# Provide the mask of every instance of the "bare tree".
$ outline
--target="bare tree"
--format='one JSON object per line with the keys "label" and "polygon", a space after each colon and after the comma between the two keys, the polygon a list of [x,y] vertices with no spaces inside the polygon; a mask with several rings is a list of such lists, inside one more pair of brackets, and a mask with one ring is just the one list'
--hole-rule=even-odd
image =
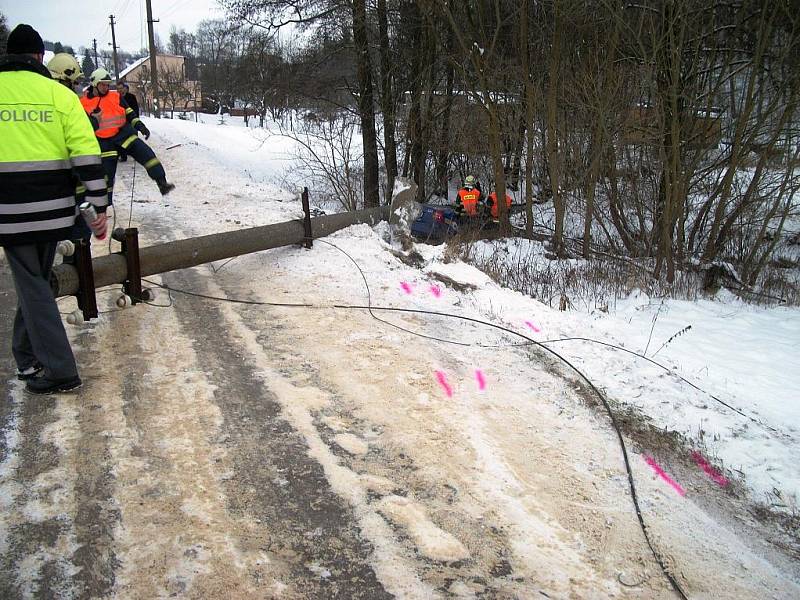
{"label": "bare tree", "polygon": [[194,106],[197,96],[197,91],[192,82],[188,82],[183,62],[180,66],[161,63],[158,69],[159,76],[158,76],[160,95],[165,105],[160,107],[162,111],[169,108],[170,112],[170,118],[174,118],[174,114],[176,110],[186,111],[190,105]]}
{"label": "bare tree", "polygon": [[[318,27],[324,41],[331,31],[345,34],[341,41],[343,46],[350,47],[354,57],[357,85],[347,87],[356,90],[353,94],[361,124],[361,132],[364,151],[364,200],[366,206],[377,206],[379,202],[377,139],[375,124],[373,74],[370,46],[367,5],[365,0],[276,0],[272,1],[252,0],[224,0],[223,5],[240,21],[272,32],[290,23],[303,27],[313,26]],[[350,28],[348,32],[340,25],[343,18],[350,18]]]}

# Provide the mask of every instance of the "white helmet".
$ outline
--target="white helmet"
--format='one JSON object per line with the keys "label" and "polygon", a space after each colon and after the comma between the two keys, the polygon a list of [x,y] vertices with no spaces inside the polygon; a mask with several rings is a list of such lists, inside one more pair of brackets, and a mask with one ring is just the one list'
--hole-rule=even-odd
{"label": "white helmet", "polygon": [[107,70],[103,68],[98,68],[91,73],[90,80],[91,84],[94,86],[101,82],[111,84],[111,77]]}
{"label": "white helmet", "polygon": [[74,83],[82,74],[80,67],[77,61],[71,54],[65,53],[56,53],[46,66],[54,79],[69,83]]}

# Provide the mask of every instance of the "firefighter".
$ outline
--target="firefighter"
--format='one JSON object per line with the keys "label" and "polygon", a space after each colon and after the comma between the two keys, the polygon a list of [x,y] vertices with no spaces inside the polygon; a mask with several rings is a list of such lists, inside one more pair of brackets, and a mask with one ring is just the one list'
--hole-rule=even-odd
{"label": "firefighter", "polygon": [[176,187],[167,181],[163,166],[150,147],[136,136],[138,130],[147,140],[151,133],[134,112],[120,96],[118,92],[110,89],[111,77],[104,68],[97,68],[90,76],[90,87],[80,100],[87,114],[96,118],[99,125],[95,133],[99,141],[109,188],[109,204],[111,202],[119,151],[124,150],[138,162],[144,166],[148,174],[157,184],[162,196],[167,194]]}
{"label": "firefighter", "polygon": [[[129,85],[119,80],[116,85],[117,91],[122,99],[127,103],[129,107],[133,110],[135,119],[140,116],[140,110],[138,100],[134,94],[130,92]],[[118,158],[119,162],[127,162],[127,154],[124,150],[120,150]]]}
{"label": "firefighter", "polygon": [[474,176],[470,175],[465,178],[463,187],[458,192],[456,200],[456,211],[459,216],[475,217],[479,216],[479,208],[481,200],[481,191]]}
{"label": "firefighter", "polygon": [[481,195],[480,200],[482,201],[483,197],[481,185],[479,179],[473,175],[468,175],[465,179],[465,183],[466,183],[474,187],[479,193]]}
{"label": "firefighter", "polygon": [[[497,194],[493,190],[489,195],[486,201],[486,205],[488,206],[493,222],[499,222],[499,214],[497,198]],[[507,193],[505,198],[507,211],[507,213],[510,208],[513,201],[511,196]]]}
{"label": "firefighter", "polygon": [[80,67],[76,60],[71,54],[65,53],[56,53],[47,64],[47,68],[50,73],[52,78],[74,91],[76,82],[82,75]]}
{"label": "firefighter", "polygon": [[78,215],[74,197],[73,171],[78,174],[98,215],[92,227],[103,233],[106,227],[107,190],[98,143],[76,95],[53,80],[43,64],[44,45],[41,37],[30,25],[17,26],[7,37],[7,55],[0,60],[0,208],[0,244],[3,248],[11,271],[18,304],[12,330],[12,350],[17,366],[17,378],[26,381],[26,390],[39,394],[68,391],[81,386],[76,364],[49,281],[57,242],[66,239]]}
{"label": "firefighter", "polygon": [[[75,87],[78,80],[82,75],[81,69],[77,61],[70,53],[57,53],[47,64],[47,68],[50,73],[51,77],[77,94]],[[82,218],[77,218],[68,238],[74,241],[82,240],[91,241],[91,230]],[[87,189],[80,182],[78,174],[73,170],[76,188],[75,193],[76,206],[84,201]],[[98,126],[97,120],[93,117],[89,117],[94,131]],[[74,257],[65,257],[65,262],[74,262]]]}

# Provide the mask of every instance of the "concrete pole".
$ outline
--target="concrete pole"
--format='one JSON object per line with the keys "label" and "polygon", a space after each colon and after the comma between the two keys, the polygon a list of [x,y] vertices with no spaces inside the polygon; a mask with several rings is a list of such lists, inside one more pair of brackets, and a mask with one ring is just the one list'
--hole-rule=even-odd
{"label": "concrete pole", "polygon": [[[180,240],[158,245],[140,248],[140,268],[142,277],[191,267],[236,256],[289,245],[302,243],[305,238],[303,219],[294,221]],[[311,218],[313,238],[324,237],[335,231],[359,223],[374,224],[389,217],[389,206]],[[93,259],[94,283],[96,288],[123,283],[127,276],[126,258],[120,254],[112,254]],[[77,294],[79,287],[77,270],[74,266],[62,264],[54,267],[51,279],[51,286],[56,297]]]}

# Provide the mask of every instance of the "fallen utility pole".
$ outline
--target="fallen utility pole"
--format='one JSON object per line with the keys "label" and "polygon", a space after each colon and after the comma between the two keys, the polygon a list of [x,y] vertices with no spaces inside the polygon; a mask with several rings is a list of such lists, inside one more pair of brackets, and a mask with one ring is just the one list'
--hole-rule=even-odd
{"label": "fallen utility pole", "polygon": [[[138,248],[137,278],[191,267],[219,260],[279,247],[310,242],[306,224],[303,219],[293,221],[185,239],[147,247]],[[311,218],[312,239],[326,236],[335,231],[360,223],[374,224],[389,217],[389,206],[382,206],[363,210]],[[131,281],[129,265],[131,257],[118,253],[96,258],[91,261],[95,288]],[[51,278],[51,285],[56,297],[73,295],[77,294],[80,288],[78,271],[74,266],[63,264],[54,267]]]}

